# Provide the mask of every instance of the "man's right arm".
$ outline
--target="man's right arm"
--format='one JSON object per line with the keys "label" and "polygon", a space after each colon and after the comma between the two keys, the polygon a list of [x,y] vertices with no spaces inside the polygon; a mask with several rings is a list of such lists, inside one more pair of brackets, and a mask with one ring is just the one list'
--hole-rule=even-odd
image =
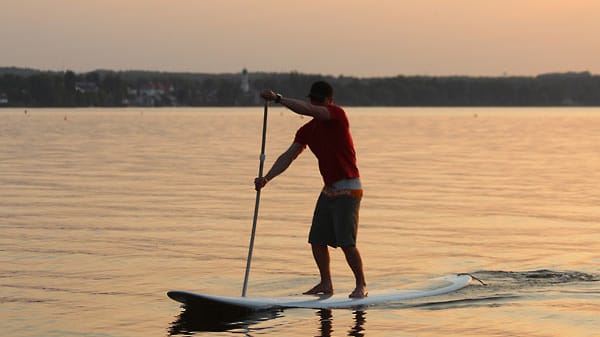
{"label": "man's right arm", "polygon": [[280,100],[280,104],[297,113],[297,114],[314,117],[319,120],[330,120],[330,115],[329,111],[324,105],[315,105],[301,100],[283,97]]}
{"label": "man's right arm", "polygon": [[330,115],[329,110],[323,105],[317,105],[306,102],[302,100],[295,99],[283,97],[277,94],[271,90],[263,90],[260,95],[263,99],[271,101],[275,101],[277,98],[279,103],[296,113],[301,115],[310,116],[315,118],[319,120],[330,120]]}
{"label": "man's right arm", "polygon": [[285,171],[298,156],[305,148],[305,145],[298,143],[294,142],[287,150],[278,157],[271,168],[268,172],[264,177],[255,179],[255,188],[257,191],[261,189],[271,180]]}

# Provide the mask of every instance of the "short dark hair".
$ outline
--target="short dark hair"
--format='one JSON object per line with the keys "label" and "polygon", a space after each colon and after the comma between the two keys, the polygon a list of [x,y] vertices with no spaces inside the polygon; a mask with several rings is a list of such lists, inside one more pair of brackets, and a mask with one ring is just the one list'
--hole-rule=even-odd
{"label": "short dark hair", "polygon": [[317,81],[312,84],[308,97],[318,102],[324,102],[328,98],[333,98],[333,88],[328,82],[324,81]]}

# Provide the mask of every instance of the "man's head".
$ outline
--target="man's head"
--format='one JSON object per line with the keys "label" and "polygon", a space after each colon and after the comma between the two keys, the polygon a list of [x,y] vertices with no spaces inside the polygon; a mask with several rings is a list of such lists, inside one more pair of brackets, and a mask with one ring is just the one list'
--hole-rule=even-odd
{"label": "man's head", "polygon": [[311,99],[311,103],[320,104],[325,104],[332,103],[333,99],[333,87],[328,83],[324,81],[317,81],[312,84],[308,97]]}

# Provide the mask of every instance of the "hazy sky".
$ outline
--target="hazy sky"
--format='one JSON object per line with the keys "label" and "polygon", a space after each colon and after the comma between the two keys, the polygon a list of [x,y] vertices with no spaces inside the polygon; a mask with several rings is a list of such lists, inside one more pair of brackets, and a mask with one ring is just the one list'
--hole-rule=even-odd
{"label": "hazy sky", "polygon": [[14,66],[58,70],[88,71],[92,69],[185,71],[218,73],[239,71],[246,66],[251,71],[303,72],[353,76],[440,75],[534,75],[539,73],[586,70],[600,74],[600,0],[267,0],[0,0],[0,66]]}

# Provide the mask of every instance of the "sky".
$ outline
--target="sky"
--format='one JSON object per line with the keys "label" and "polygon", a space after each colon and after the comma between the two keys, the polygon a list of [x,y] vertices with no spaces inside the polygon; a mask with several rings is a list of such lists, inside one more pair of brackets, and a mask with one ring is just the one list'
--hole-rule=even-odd
{"label": "sky", "polygon": [[248,71],[283,72],[297,71],[303,73],[365,77],[381,77],[402,75],[473,76],[534,75],[551,72],[584,71],[600,74],[600,0],[280,0],[0,0],[0,66],[12,66],[51,70],[71,70],[83,72],[99,69],[223,73],[239,72],[246,67]]}

